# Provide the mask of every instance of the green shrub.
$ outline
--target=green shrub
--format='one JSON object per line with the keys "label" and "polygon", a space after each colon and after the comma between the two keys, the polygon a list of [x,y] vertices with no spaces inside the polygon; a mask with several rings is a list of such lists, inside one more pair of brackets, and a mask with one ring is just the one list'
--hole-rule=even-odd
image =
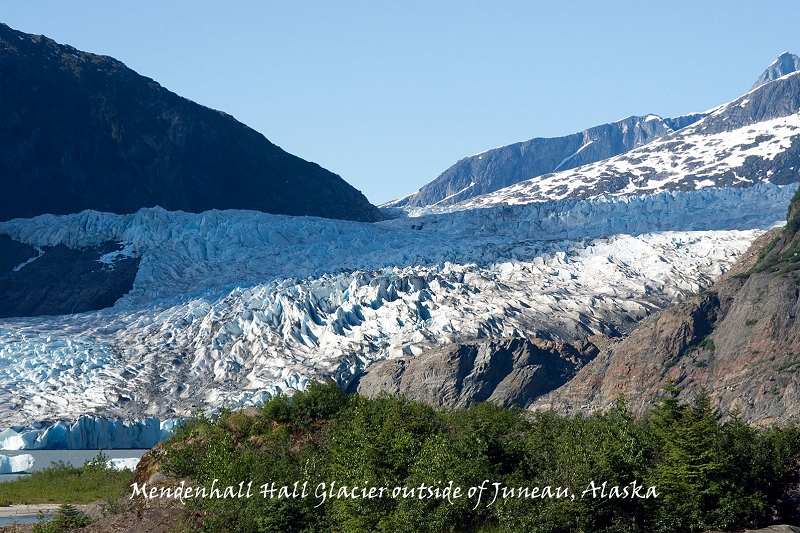
{"label": "green shrub", "polygon": [[291,411],[290,413],[291,402],[290,398],[282,392],[279,392],[270,398],[262,407],[262,414],[267,420],[282,423],[290,422],[291,417]]}
{"label": "green shrub", "polygon": [[785,363],[778,368],[778,372],[795,373],[800,366],[800,360],[796,360]]}
{"label": "green shrub", "polygon": [[[634,418],[622,399],[608,412],[566,417],[552,412],[531,413],[481,402],[466,409],[436,409],[401,397],[346,397],[329,383],[319,384],[289,400],[278,395],[250,423],[237,419],[242,413],[227,413],[211,419],[199,416],[185,424],[165,445],[167,466],[174,473],[197,485],[234,485],[252,479],[255,491],[263,482],[283,486],[306,481],[311,488],[311,497],[292,499],[198,499],[186,503],[200,515],[203,531],[274,532],[488,532],[535,531],[539,532],[668,533],[755,528],[769,523],[782,491],[791,484],[791,467],[800,452],[800,434],[796,427],[752,429],[732,414],[731,421],[722,425],[708,395],[701,393],[690,404],[679,399],[679,392],[673,385],[646,418]],[[456,485],[468,489],[486,481],[511,488],[552,486],[566,488],[577,498],[500,498],[490,506],[465,497],[452,501],[412,498],[333,498],[320,505],[312,490],[319,482],[351,487],[407,487]],[[624,487],[633,481],[657,488],[659,498],[641,499],[580,498],[591,480]]]}
{"label": "green shrub", "polygon": [[305,390],[297,392],[292,396],[290,414],[292,422],[299,425],[305,425],[314,420],[325,420],[339,412],[347,404],[347,396],[334,381],[330,380],[324,383],[311,382]]}
{"label": "green shrub", "polygon": [[119,471],[106,465],[108,458],[99,451],[95,458],[85,462],[82,467],[76,467],[62,461],[54,462],[48,467],[35,471],[31,475],[14,480],[0,483],[0,499],[15,504],[69,503],[74,504],[84,504],[107,498],[111,495],[117,495],[125,490],[132,477],[131,471]]}
{"label": "green shrub", "polygon": [[706,349],[710,351],[715,351],[715,347],[714,343],[712,339],[708,337],[706,337],[703,341],[699,343],[698,347]]}
{"label": "green shrub", "polygon": [[62,504],[57,510],[50,520],[46,520],[46,516],[40,512],[38,517],[40,521],[33,526],[33,533],[67,533],[75,529],[87,526],[92,522],[91,518],[83,512],[71,505],[67,504]]}

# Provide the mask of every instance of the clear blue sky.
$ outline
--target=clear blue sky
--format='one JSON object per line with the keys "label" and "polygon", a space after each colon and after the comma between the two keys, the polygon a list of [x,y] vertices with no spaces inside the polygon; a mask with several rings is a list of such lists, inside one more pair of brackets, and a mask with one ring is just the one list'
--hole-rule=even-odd
{"label": "clear blue sky", "polygon": [[42,34],[85,51],[113,56],[171,90],[204,105],[230,113],[288,151],[337,172],[377,204],[413,192],[462,157],[491,148],[535,137],[560,136],[637,113],[673,116],[707,109],[742,95],[775,57],[787,50],[800,54],[800,2],[794,1],[502,1],[290,1],[212,2],[208,1],[92,0],[59,1],[1,0],[0,20],[21,31]]}

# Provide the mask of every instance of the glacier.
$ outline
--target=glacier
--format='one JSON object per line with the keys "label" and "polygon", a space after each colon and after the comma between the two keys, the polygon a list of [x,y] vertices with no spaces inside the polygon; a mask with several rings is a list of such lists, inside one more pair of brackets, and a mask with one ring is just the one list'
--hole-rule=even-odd
{"label": "glacier", "polygon": [[149,447],[168,434],[176,421],[196,411],[258,405],[276,392],[301,389],[309,380],[333,378],[346,387],[372,362],[401,355],[415,355],[433,346],[480,337],[527,336],[572,340],[595,333],[626,334],[642,317],[707,287],[738,260],[756,237],[784,216],[795,187],[762,184],[751,187],[662,192],[650,195],[547,202],[431,213],[372,224],[244,211],[212,211],[194,214],[151,208],[127,215],[93,212],[0,222],[0,233],[39,248],[61,244],[78,249],[114,239],[125,246],[119,253],[142,258],[132,290],[111,308],[73,315],[0,319],[0,428],[0,449]]}
{"label": "glacier", "polygon": [[172,420],[159,421],[155,416],[142,421],[137,421],[87,416],[82,416],[76,421],[38,422],[25,426],[17,426],[0,431],[0,449],[5,450],[74,449],[117,449],[150,448],[171,434],[176,421]]}

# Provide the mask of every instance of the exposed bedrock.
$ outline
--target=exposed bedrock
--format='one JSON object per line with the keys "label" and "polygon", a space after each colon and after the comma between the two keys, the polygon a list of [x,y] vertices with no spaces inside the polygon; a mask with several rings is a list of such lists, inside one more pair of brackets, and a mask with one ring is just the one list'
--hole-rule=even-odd
{"label": "exposed bedrock", "polygon": [[373,397],[384,391],[391,394],[402,394],[410,399],[424,402],[435,406],[464,407],[476,402],[489,401],[505,406],[517,405],[526,406],[538,397],[566,383],[599,352],[598,347],[591,340],[603,339],[602,335],[573,344],[537,339],[512,338],[500,339],[485,339],[443,347],[412,357],[402,357],[383,361],[369,367],[366,374],[353,387],[358,393]]}
{"label": "exposed bedrock", "polygon": [[0,318],[79,313],[111,307],[118,299],[131,290],[141,259],[123,254],[123,245],[112,241],[81,249],[73,249],[61,244],[50,247],[35,248],[11,239],[5,235],[0,235]]}

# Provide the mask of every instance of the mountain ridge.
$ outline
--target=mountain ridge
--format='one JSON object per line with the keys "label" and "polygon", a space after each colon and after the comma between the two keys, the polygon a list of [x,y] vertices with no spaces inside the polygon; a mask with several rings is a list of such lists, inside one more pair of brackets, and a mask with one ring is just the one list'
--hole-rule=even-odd
{"label": "mountain ridge", "polygon": [[[708,118],[730,103],[705,112],[665,119],[655,115],[633,116],[585,130],[580,133],[554,138],[536,138],[492,149],[461,159],[433,180],[415,192],[381,206],[383,208],[401,208],[407,211],[469,203],[476,198],[494,193],[527,181],[592,164],[597,164],[659,140],[663,140],[698,123],[708,123],[703,133],[726,131],[737,125],[742,126],[740,114],[731,113],[726,125]],[[758,79],[748,94],[765,85],[800,69],[800,57],[786,52],[773,62]],[[750,105],[748,111],[762,112],[762,117],[750,123],[762,120],[771,112],[774,117],[787,115],[786,110],[764,108]],[[747,95],[737,99],[743,101]]]}
{"label": "mountain ridge", "polygon": [[0,199],[0,221],[46,214],[68,214],[90,209],[123,214],[158,205],[166,209],[200,212],[212,209],[251,209],[280,214],[321,216],[372,222],[384,218],[361,194],[339,176],[282,150],[261,134],[225,114],[176,95],[149,78],[140,75],[113,58],[87,53],[44,37],[21,33],[0,23],[0,116],[7,117],[0,125],[0,184],[5,192]]}
{"label": "mountain ridge", "polygon": [[[800,73],[793,73],[761,86],[730,102],[716,108],[702,120],[647,144],[611,158],[565,171],[542,175],[485,195],[462,201],[451,209],[463,209],[564,199],[586,199],[609,195],[620,196],[679,190],[688,191],[711,187],[749,187],[761,181],[783,185],[800,181]],[[425,213],[425,208],[411,214]]]}
{"label": "mountain ridge", "polygon": [[655,115],[631,116],[606,124],[595,126],[567,136],[550,138],[535,138],[492,149],[461,159],[432,181],[422,187],[419,191],[385,204],[380,207],[402,207],[409,208],[438,205],[451,205],[473,197],[493,192],[527,179],[561,170],[567,170],[627,152],[695,122],[706,115],[700,113],[672,119],[664,119]]}

